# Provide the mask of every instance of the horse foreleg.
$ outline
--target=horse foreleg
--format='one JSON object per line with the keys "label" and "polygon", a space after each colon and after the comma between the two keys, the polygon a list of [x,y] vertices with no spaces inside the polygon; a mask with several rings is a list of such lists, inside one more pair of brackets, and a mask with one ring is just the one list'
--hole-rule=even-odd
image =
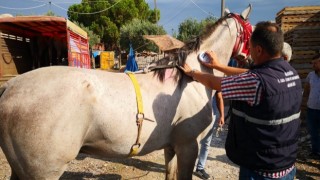
{"label": "horse foreleg", "polygon": [[177,178],[177,162],[176,158],[175,153],[172,147],[168,147],[164,149],[165,164],[166,170],[166,180],[172,180]]}
{"label": "horse foreleg", "polygon": [[197,141],[193,141],[195,142],[188,143],[187,145],[181,145],[176,147],[178,148],[175,148],[176,155],[177,157],[177,166],[178,176],[178,180],[192,180],[192,176],[195,163],[198,153],[198,146]]}
{"label": "horse foreleg", "polygon": [[10,180],[19,180],[19,178],[15,172],[13,168],[11,168],[11,175]]}

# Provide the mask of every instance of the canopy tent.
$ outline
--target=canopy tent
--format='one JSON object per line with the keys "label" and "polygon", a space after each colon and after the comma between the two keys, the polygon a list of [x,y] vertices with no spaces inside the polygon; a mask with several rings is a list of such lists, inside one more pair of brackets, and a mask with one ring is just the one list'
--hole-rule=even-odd
{"label": "canopy tent", "polygon": [[161,51],[169,51],[174,49],[178,49],[184,46],[185,44],[179,40],[167,34],[165,35],[145,35],[143,36],[144,38],[152,41],[158,46]]}

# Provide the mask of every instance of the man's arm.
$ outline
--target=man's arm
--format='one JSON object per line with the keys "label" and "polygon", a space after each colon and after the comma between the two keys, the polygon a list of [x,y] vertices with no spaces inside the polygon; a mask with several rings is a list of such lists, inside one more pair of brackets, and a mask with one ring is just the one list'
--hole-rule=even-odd
{"label": "man's arm", "polygon": [[237,75],[248,71],[248,69],[233,67],[232,67],[225,65],[221,64],[217,58],[216,54],[215,53],[211,51],[207,51],[206,53],[211,61],[207,63],[205,62],[199,61],[203,64],[208,67],[218,70],[222,72],[228,76],[233,75]]}
{"label": "man's arm", "polygon": [[205,86],[210,89],[214,89],[218,91],[221,91],[221,79],[223,78],[215,76],[211,74],[205,73],[200,72],[202,71],[194,70],[194,69],[192,70],[188,64],[184,64],[184,66],[180,66],[179,68],[184,71],[185,74],[191,77],[195,80],[199,82]]}
{"label": "man's arm", "polygon": [[[185,74],[191,77],[199,82],[208,88],[213,89],[218,91],[222,91],[222,81],[224,82],[223,87],[224,88],[223,97],[228,99],[232,99],[246,101],[250,104],[258,105],[260,101],[261,93],[262,92],[261,83],[258,77],[253,73],[248,72],[240,74],[239,76],[217,77],[212,74],[208,73],[201,72],[197,70],[192,70],[188,64],[183,64],[185,65],[179,67]],[[213,64],[211,59],[209,63],[201,63],[205,66],[209,68],[214,68]],[[245,81],[251,82],[248,84],[243,82]],[[247,93],[243,93],[242,89]]]}
{"label": "man's arm", "polygon": [[219,121],[219,126],[222,126],[224,123],[224,102],[223,100],[221,91],[217,91],[215,95],[217,106],[218,110],[220,114]]}
{"label": "man's arm", "polygon": [[311,73],[309,73],[305,79],[305,83],[303,92],[303,96],[305,97],[309,97],[310,91],[310,79]]}
{"label": "man's arm", "polygon": [[193,79],[201,83],[207,87],[207,88],[214,89],[218,91],[221,91],[221,79],[223,78],[215,76],[211,74],[203,73],[197,70],[193,70],[191,76]]}
{"label": "man's arm", "polygon": [[221,64],[217,65],[219,66],[215,66],[215,70],[216,69],[222,72],[228,76],[232,75],[236,75],[247,72],[248,70],[248,69],[233,67],[228,66]]}

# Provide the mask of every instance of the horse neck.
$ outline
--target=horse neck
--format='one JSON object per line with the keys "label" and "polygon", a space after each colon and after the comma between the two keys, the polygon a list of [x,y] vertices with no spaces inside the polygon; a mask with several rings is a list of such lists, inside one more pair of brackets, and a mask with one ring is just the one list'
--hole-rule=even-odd
{"label": "horse neck", "polygon": [[[215,52],[220,63],[227,65],[229,61],[236,41],[237,33],[237,29],[235,20],[231,18],[228,18],[220,24],[209,37],[204,40],[203,41],[201,45],[200,44],[199,52],[202,52],[211,50]],[[198,61],[191,60],[191,62],[187,62],[188,64],[192,64],[192,67],[202,69],[202,71],[206,71],[207,72],[212,73],[212,70],[208,70],[207,68],[203,68]],[[223,73],[218,71],[214,70],[214,74],[218,76],[223,76]],[[197,57],[198,52],[193,53],[196,59]]]}

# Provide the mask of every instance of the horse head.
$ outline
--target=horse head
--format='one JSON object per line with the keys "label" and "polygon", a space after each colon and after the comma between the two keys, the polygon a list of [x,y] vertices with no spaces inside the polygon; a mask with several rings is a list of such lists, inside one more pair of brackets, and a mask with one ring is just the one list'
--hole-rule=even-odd
{"label": "horse head", "polygon": [[[216,52],[217,56],[221,63],[227,65],[231,57],[240,60],[248,58],[249,52],[249,41],[252,31],[252,27],[248,20],[252,7],[249,3],[249,6],[240,14],[231,13],[227,8],[226,11],[226,15],[218,20],[215,24],[210,24],[204,29],[204,33],[202,35],[187,42],[184,47],[181,48],[176,51],[177,53],[170,54],[166,57],[153,64],[153,69],[156,69],[155,74],[160,79],[158,80],[163,81],[167,70],[164,68],[172,68],[177,66],[181,66],[185,63],[188,63],[192,68],[211,73],[214,71],[203,66],[197,61],[197,57],[199,53],[211,50]],[[175,79],[179,80],[183,73],[177,70],[176,69]],[[222,73],[214,70],[215,75],[222,75]]]}
{"label": "horse head", "polygon": [[[252,7],[250,4],[241,14],[231,13],[226,14],[225,16],[221,18],[215,23],[206,27],[205,31],[200,38],[200,45],[198,49],[192,53],[187,57],[186,62],[193,68],[203,71],[207,72],[212,73],[212,70],[207,68],[203,66],[196,60],[199,53],[211,50],[215,52],[217,56],[221,63],[227,65],[230,59],[231,58],[242,59],[240,58],[246,59],[249,54],[249,41],[252,31],[252,27],[248,20]],[[222,75],[221,72],[214,71],[215,75]]]}

